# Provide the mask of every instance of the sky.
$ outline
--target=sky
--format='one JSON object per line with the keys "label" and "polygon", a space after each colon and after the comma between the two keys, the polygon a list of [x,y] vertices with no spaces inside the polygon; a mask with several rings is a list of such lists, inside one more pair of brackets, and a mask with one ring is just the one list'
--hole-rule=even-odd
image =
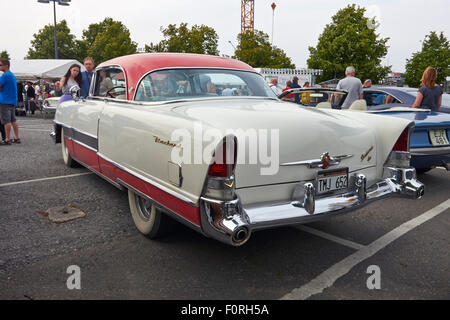
{"label": "sky", "polygon": [[[382,64],[391,65],[394,72],[405,72],[406,58],[411,58],[412,54],[420,50],[421,42],[430,31],[443,31],[446,37],[450,39],[450,0],[373,0],[369,1],[317,0],[255,0],[255,29],[265,32],[272,38],[272,21],[273,23],[273,45],[283,49],[295,64],[297,68],[306,68],[309,55],[308,47],[317,45],[318,38],[335,13],[349,4],[354,3],[367,9],[366,17],[376,16],[380,25],[376,31],[382,38],[390,37],[388,53]],[[79,40],[83,31],[92,23],[97,23],[108,17],[121,21],[130,31],[132,40],[138,44],[138,48],[144,48],[145,44],[160,42],[163,38],[160,28],[172,24],[179,24],[184,21],[190,26],[204,24],[215,29],[219,37],[219,54],[233,55],[234,51],[232,44],[237,45],[237,36],[240,31],[241,0],[72,0],[70,6],[56,6],[57,21],[66,20],[71,31]],[[27,54],[33,35],[47,24],[53,25],[53,4],[43,4],[33,0],[0,0],[3,9],[1,19],[3,28],[0,34],[0,51],[7,50],[12,59],[23,59]],[[277,6],[273,13],[271,5],[274,1]]]}

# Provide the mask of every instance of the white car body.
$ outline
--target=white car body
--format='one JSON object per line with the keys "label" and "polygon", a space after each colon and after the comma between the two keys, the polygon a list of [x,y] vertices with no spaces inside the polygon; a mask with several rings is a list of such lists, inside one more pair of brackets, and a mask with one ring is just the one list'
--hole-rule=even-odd
{"label": "white car body", "polygon": [[[367,202],[391,195],[398,195],[419,198],[423,195],[423,185],[416,180],[414,168],[409,167],[408,150],[393,151],[394,145],[402,134],[408,136],[413,127],[413,122],[389,117],[347,113],[331,110],[301,108],[271,97],[225,97],[219,96],[154,102],[136,101],[137,89],[145,75],[155,70],[204,67],[216,70],[242,70],[257,74],[248,66],[235,60],[209,56],[182,54],[178,55],[149,54],[130,56],[114,59],[99,66],[88,98],[65,102],[58,106],[54,117],[56,142],[63,142],[68,156],[100,175],[118,187],[127,189],[138,199],[150,201],[162,212],[208,236],[232,245],[241,245],[247,241],[252,231],[267,228],[306,222],[327,217],[331,213],[338,213],[358,208]],[[260,174],[267,164],[255,163],[236,163],[229,175],[221,177],[210,176],[213,158],[231,129],[277,131],[279,135],[279,163],[274,174]],[[195,136],[195,130],[200,124],[204,130],[211,129],[221,133],[208,141],[191,141],[192,153],[214,144],[210,160],[194,164],[173,161],[173,154],[178,142],[173,140],[173,133],[181,128]],[[126,84],[126,99],[96,96],[95,91],[100,71],[110,66],[124,71]],[[348,168],[348,189],[322,195],[316,194],[318,172],[327,167],[331,169]],[[249,136],[236,136],[231,146],[248,153],[251,149]],[[141,203],[130,198],[130,206]],[[143,71],[138,72],[135,67],[137,61]]]}

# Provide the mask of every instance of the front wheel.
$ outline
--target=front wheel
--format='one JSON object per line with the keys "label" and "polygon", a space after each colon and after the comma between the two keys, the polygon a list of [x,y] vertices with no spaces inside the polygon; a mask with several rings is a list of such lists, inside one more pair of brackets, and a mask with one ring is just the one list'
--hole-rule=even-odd
{"label": "front wheel", "polygon": [[144,198],[132,191],[128,190],[129,205],[133,220],[137,228],[142,234],[148,238],[153,239],[159,238],[167,233],[169,226],[169,218],[157,208],[154,202],[150,199]]}
{"label": "front wheel", "polygon": [[61,143],[63,160],[66,166],[70,167],[74,167],[78,166],[78,163],[71,157],[66,144],[65,142],[64,133],[64,129],[61,129]]}

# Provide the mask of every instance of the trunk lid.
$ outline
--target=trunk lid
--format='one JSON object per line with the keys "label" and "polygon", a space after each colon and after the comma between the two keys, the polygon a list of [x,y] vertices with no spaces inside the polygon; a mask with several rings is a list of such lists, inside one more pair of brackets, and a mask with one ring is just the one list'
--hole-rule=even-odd
{"label": "trunk lid", "polygon": [[298,165],[286,166],[287,163],[320,160],[323,153],[327,152],[332,158],[338,156],[349,156],[339,164],[326,168],[333,169],[348,167],[350,172],[376,166],[376,140],[374,131],[365,124],[357,120],[352,113],[328,113],[320,109],[301,107],[294,104],[272,100],[250,99],[218,99],[209,101],[208,106],[202,107],[200,103],[189,102],[172,108],[172,112],[180,113],[213,128],[218,128],[226,134],[240,129],[241,134],[237,135],[238,141],[238,160],[235,171],[236,187],[240,188],[281,184],[314,179],[321,168],[311,168],[307,165]]}

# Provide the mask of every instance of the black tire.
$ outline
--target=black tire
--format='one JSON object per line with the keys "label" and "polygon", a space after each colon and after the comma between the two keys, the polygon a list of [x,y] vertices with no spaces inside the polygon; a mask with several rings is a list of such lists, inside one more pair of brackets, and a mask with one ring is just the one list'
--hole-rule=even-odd
{"label": "black tire", "polygon": [[71,168],[79,166],[79,165],[71,156],[65,143],[64,134],[64,130],[62,127],[61,132],[61,143],[63,160],[66,166],[71,167]]}
{"label": "black tire", "polygon": [[151,200],[144,198],[132,191],[128,190],[129,205],[131,214],[136,227],[145,237],[152,239],[160,238],[168,234],[171,229],[171,219],[158,209]]}

